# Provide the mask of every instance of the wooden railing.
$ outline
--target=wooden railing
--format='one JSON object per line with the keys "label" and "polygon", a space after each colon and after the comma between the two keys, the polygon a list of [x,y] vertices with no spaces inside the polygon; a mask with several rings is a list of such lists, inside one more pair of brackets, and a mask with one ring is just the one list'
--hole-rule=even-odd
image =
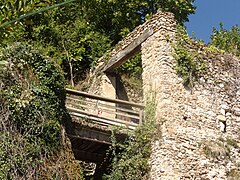
{"label": "wooden railing", "polygon": [[66,89],[67,95],[66,102],[66,106],[71,116],[86,118],[90,120],[94,123],[105,126],[120,126],[125,127],[130,129],[134,129],[140,124],[142,124],[144,107],[143,105],[127,101],[117,99],[113,99],[91,94],[84,92],[70,89]]}

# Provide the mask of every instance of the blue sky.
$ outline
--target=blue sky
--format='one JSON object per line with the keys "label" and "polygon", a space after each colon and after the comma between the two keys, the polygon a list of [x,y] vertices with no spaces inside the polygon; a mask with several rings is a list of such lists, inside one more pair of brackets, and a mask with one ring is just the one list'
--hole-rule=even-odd
{"label": "blue sky", "polygon": [[196,12],[194,15],[190,15],[189,18],[189,22],[185,23],[189,35],[191,35],[193,31],[194,33],[197,38],[198,39],[202,39],[206,43],[208,43],[210,39],[210,35],[212,34],[212,28],[215,27],[219,30],[219,24],[221,20],[223,23],[224,28],[229,29],[233,26],[237,24],[240,26],[240,0],[195,0],[195,6],[197,6]]}

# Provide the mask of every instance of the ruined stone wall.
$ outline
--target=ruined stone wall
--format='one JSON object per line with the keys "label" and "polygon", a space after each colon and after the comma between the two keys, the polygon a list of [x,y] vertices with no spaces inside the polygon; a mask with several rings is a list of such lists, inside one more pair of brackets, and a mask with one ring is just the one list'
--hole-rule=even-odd
{"label": "ruined stone wall", "polygon": [[[109,59],[125,48],[141,35],[142,35],[145,30],[153,30],[154,33],[158,32],[159,30],[164,33],[170,31],[174,25],[176,23],[173,21],[170,23],[174,23],[167,26],[166,27],[165,23],[168,18],[172,18],[174,16],[170,13],[160,11],[154,15],[147,21],[141,25],[137,27],[125,38],[116,45],[113,50],[106,55],[99,59],[97,67],[95,69],[91,70],[90,77],[90,81],[87,83],[90,84],[89,92],[95,94],[106,96],[108,96],[108,93],[103,91],[104,87],[107,86],[108,88],[108,92],[111,92],[111,98],[116,98],[116,96],[114,97],[112,92],[115,92],[116,86],[116,84],[113,84],[111,79],[113,79],[115,75],[110,75],[110,78],[105,74],[101,72],[103,68],[108,62]],[[129,92],[132,90],[127,90],[127,94],[134,94],[134,92]],[[142,98],[138,97],[137,97],[140,102]]]}
{"label": "ruined stone wall", "polygon": [[111,52],[109,55],[111,57],[115,55],[120,51],[127,47],[132,41],[136,39],[146,30],[153,30],[153,32],[156,32],[164,28],[165,30],[169,30],[172,28],[167,26],[163,26],[165,23],[165,17],[167,17],[171,16],[171,13],[158,11],[160,12],[155,14],[147,21],[141,25],[137,27],[130,33],[129,33],[127,37],[116,45],[116,46]]}
{"label": "ruined stone wall", "polygon": [[[164,13],[158,12],[153,18],[137,28],[125,39],[117,45],[115,49],[111,52],[108,57],[112,56],[125,48],[145,30],[150,29],[154,29],[154,34],[143,43],[141,49],[142,53],[143,81],[143,93],[146,99],[150,91],[156,91],[157,113],[158,136],[152,145],[152,154],[149,162],[151,167],[150,178],[156,180],[161,179],[165,180],[186,179],[230,179],[229,176],[240,170],[240,143],[239,145],[240,134],[240,60],[231,55],[215,53],[205,50],[206,46],[198,49],[198,53],[202,58],[208,70],[204,77],[201,77],[191,90],[184,87],[182,78],[177,75],[175,68],[176,62],[173,56],[173,49],[170,42],[174,42],[174,37],[176,32],[174,16],[170,13]],[[101,95],[115,98],[116,94],[116,84],[114,84],[114,76],[109,78],[104,73],[99,73],[106,63],[104,56],[100,61],[99,65],[93,75],[94,77],[90,83],[90,92]]]}
{"label": "ruined stone wall", "polygon": [[[160,11],[155,14],[148,20],[142,24],[138,26],[121,41],[109,52],[104,55],[104,56],[100,58],[98,62],[98,66],[92,71],[98,71],[96,72],[102,71],[103,68],[113,56],[117,55],[119,52],[123,50],[127,47],[135,40],[140,36],[147,30],[151,30],[154,33],[160,30],[160,29],[164,29],[167,31],[171,29],[171,27],[164,26],[165,22],[165,17],[169,17],[172,16],[171,13],[167,12],[162,12]],[[94,74],[96,73],[92,72],[90,72]]]}
{"label": "ruined stone wall", "polygon": [[162,18],[162,27],[142,44],[143,87],[145,98],[146,98],[150,90],[156,91],[157,110],[156,114],[157,118],[157,122],[161,136],[157,137],[152,146],[152,154],[149,162],[151,166],[150,178],[155,180],[160,179],[167,179],[171,180],[178,179],[225,179],[232,173],[238,170],[237,164],[240,164],[240,146],[239,142],[240,130],[240,60],[233,56],[224,54],[220,55],[199,51],[208,69],[208,73],[197,82],[192,90],[186,89],[183,85],[183,80],[177,74],[175,70],[175,61],[173,57],[173,50],[167,38],[174,40],[175,29],[174,17],[169,14]]}

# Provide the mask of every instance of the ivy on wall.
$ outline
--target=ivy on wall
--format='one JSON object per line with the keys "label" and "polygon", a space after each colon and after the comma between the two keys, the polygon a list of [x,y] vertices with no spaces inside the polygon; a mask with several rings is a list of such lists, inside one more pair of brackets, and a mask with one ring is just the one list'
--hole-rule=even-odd
{"label": "ivy on wall", "polygon": [[229,30],[228,30],[223,27],[223,23],[220,23],[219,26],[219,30],[218,30],[215,28],[213,28],[213,33],[211,36],[211,40],[210,44],[220,49],[233,54],[239,57],[240,55],[240,27],[239,29],[238,25],[234,26]]}
{"label": "ivy on wall", "polygon": [[187,35],[186,31],[183,26],[178,26],[177,28],[176,39],[176,43],[172,43],[174,50],[174,57],[176,61],[176,66],[175,68],[178,74],[182,77],[184,85],[189,86],[187,87],[192,88],[195,81],[200,77],[207,72],[207,69],[205,64],[202,58],[198,53],[197,49],[192,49],[188,47],[191,41],[190,37]]}
{"label": "ivy on wall", "polygon": [[105,175],[103,179],[116,180],[125,180],[123,179],[134,180],[147,179],[150,168],[148,163],[151,153],[151,143],[156,129],[155,116],[156,109],[155,98],[150,99],[146,103],[145,111],[144,124],[138,128],[137,128],[135,132],[131,134],[125,142],[117,142],[113,132],[112,138],[112,142],[111,153],[112,157],[111,168],[110,173]]}
{"label": "ivy on wall", "polygon": [[17,43],[12,46],[8,47],[1,52],[0,57],[1,66],[0,67],[0,114],[1,118],[0,131],[0,179],[39,179],[43,178],[40,171],[42,162],[60,147],[61,137],[61,125],[66,117],[65,110],[65,104],[64,81],[61,70],[49,59],[43,56],[31,47],[27,45]]}

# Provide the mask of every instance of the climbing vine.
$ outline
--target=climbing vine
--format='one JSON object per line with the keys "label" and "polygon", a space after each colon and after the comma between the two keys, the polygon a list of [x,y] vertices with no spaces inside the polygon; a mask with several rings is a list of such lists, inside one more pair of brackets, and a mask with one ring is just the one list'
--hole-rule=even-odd
{"label": "climbing vine", "polygon": [[182,26],[178,26],[177,28],[176,39],[176,43],[172,43],[174,50],[174,57],[176,60],[176,68],[175,68],[177,72],[183,79],[183,84],[191,88],[192,86],[193,88],[193,83],[200,77],[207,72],[207,69],[205,64],[202,58],[196,49],[192,49],[187,45],[191,44],[191,40],[192,41],[188,35],[187,35],[186,31]]}
{"label": "climbing vine", "polygon": [[210,44],[222,50],[233,54],[237,56],[240,56],[240,29],[237,24],[236,26],[234,26],[229,30],[225,29],[222,22],[219,25],[219,30],[218,30],[215,28],[213,28],[213,33],[211,36],[211,40]]}
{"label": "climbing vine", "polygon": [[57,150],[59,149],[61,140],[61,127],[63,120],[67,120],[64,108],[64,103],[65,99],[64,94],[64,81],[61,70],[52,61],[29,46],[18,43],[3,50],[0,55],[0,102],[0,179],[46,179],[46,174],[41,174],[41,164]]}
{"label": "climbing vine", "polygon": [[147,179],[149,170],[150,168],[148,162],[151,152],[151,144],[153,136],[155,132],[155,126],[156,128],[155,120],[155,116],[156,106],[154,98],[148,101],[145,108],[145,112],[144,125],[140,126],[136,131],[129,136],[125,142],[117,142],[117,141],[113,132],[112,139],[112,143],[111,152],[112,160],[111,169],[110,173],[104,176],[104,179],[109,179],[120,180],[125,179],[132,180]]}
{"label": "climbing vine", "polygon": [[127,74],[133,76],[131,77],[135,77],[140,78],[143,70],[142,68],[142,64],[141,53],[138,53],[138,54],[129,59],[127,62],[121,65],[118,71],[122,74]]}

